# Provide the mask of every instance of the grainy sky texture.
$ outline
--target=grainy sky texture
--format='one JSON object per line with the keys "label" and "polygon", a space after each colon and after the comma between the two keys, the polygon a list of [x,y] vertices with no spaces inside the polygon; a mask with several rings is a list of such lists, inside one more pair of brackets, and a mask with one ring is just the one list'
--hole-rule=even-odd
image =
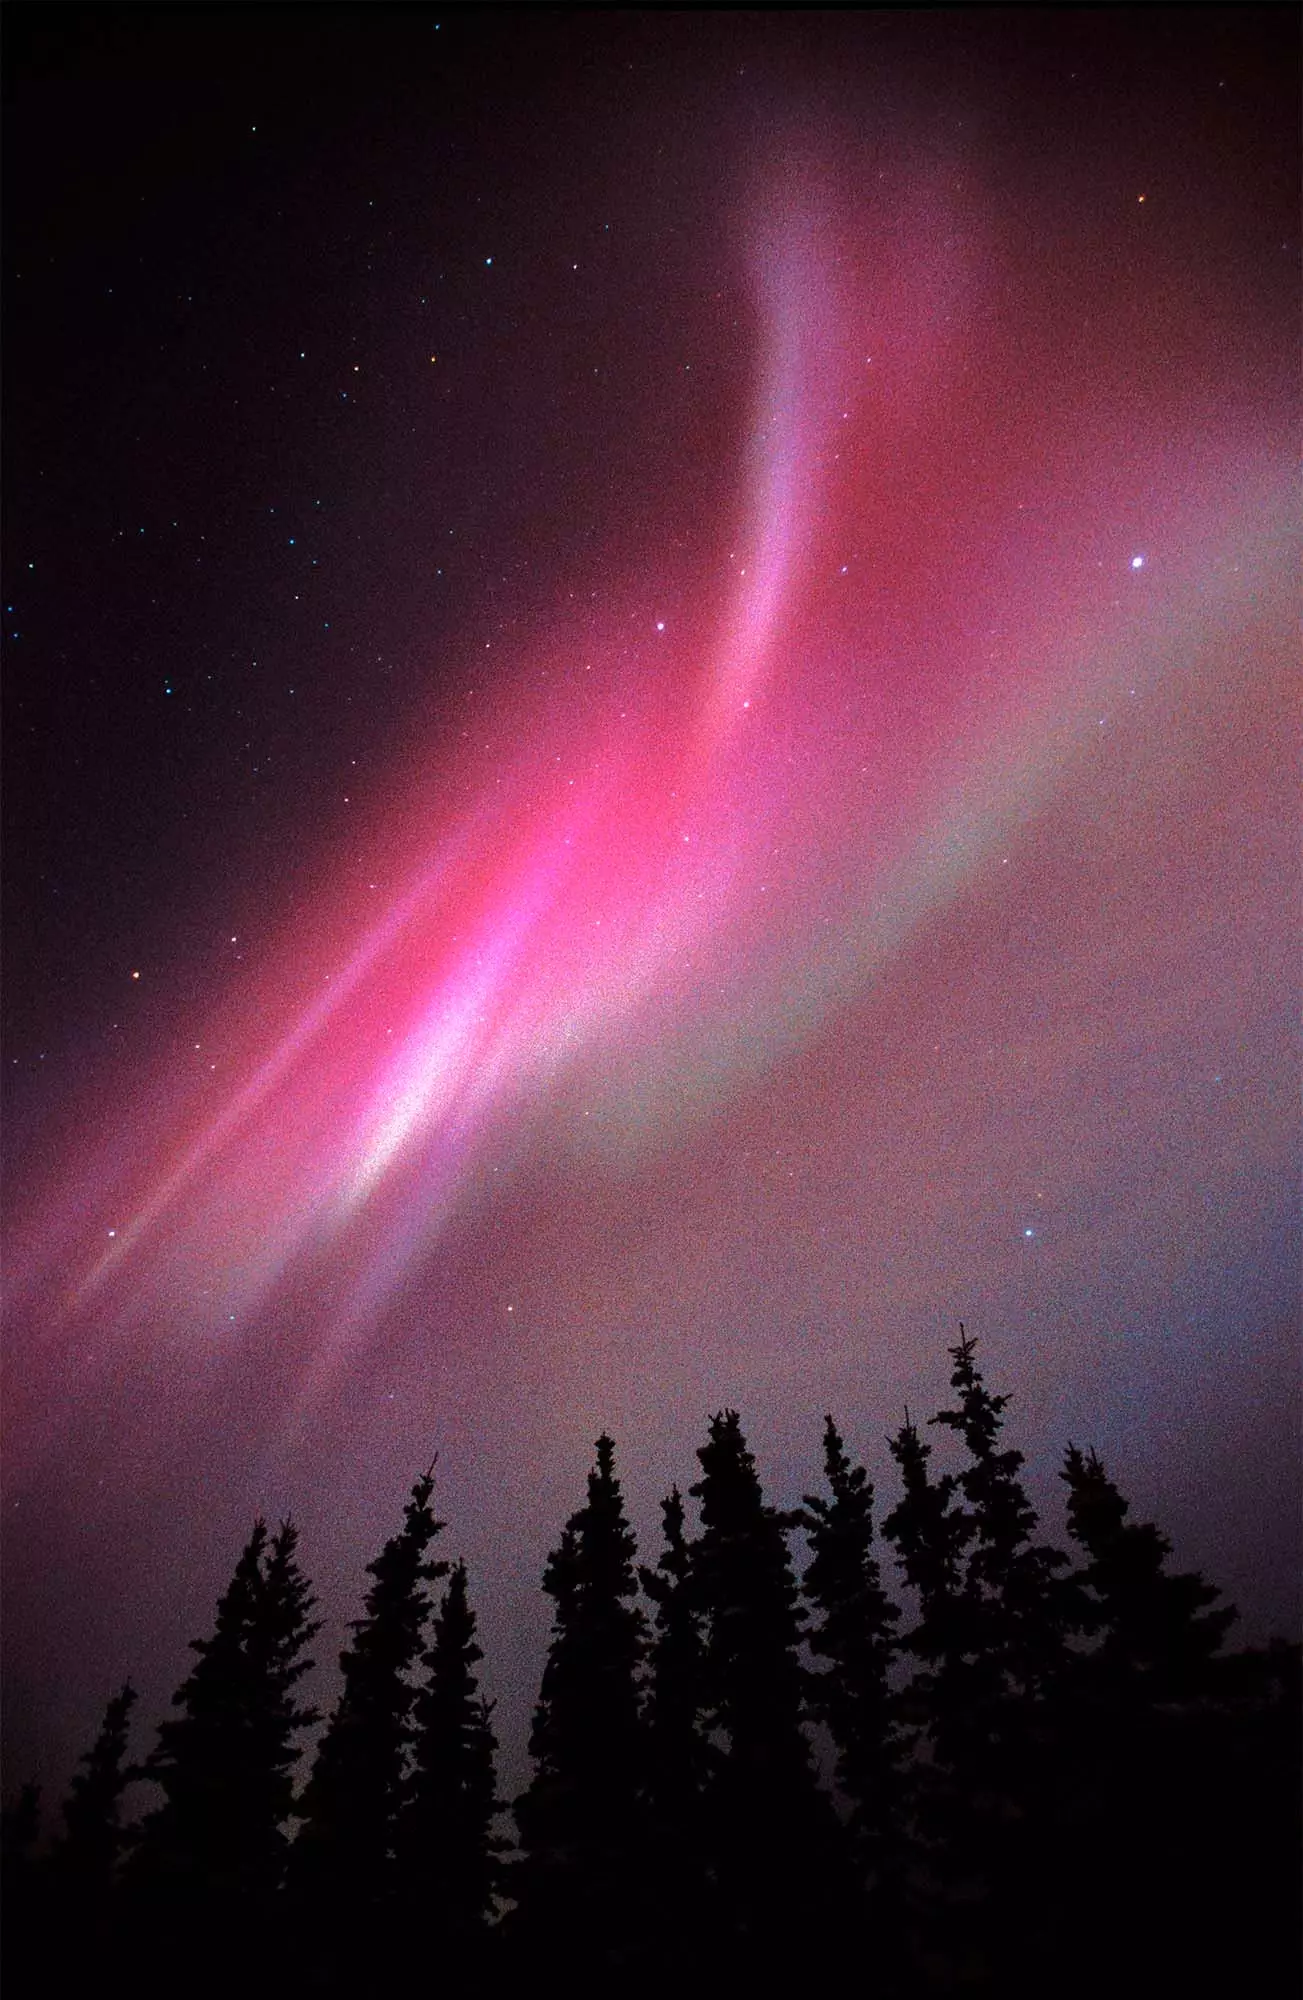
{"label": "grainy sky texture", "polygon": [[328,1661],[411,1481],[437,1450],[445,1551],[469,1558],[504,1738],[518,1745],[544,1638],[540,1567],[607,1426],[650,1559],[659,1495],[691,1477],[710,1411],[738,1406],[775,1500],[811,1485],[828,1408],[890,1493],[884,1433],[943,1399],[946,1343],[968,1323],[1059,1533],[1053,1466],[1066,1439],[1097,1444],[1126,1492],[1242,1605],[1249,1634],[1297,1625],[1298,1491],[1294,518],[1297,30],[1291,9],[667,14],[292,8],[80,11],[7,8],[7,1329],[5,1511],[8,1774],[60,1785],[107,1695],[129,1670],[158,1714],[256,1512],[294,1515],[331,1623],[316,1649]]}

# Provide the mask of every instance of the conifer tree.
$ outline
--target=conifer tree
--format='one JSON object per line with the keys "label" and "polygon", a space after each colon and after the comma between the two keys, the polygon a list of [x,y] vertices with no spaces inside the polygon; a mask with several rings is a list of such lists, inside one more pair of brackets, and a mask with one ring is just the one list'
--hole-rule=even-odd
{"label": "conifer tree", "polygon": [[114,1945],[114,1893],[127,1840],[121,1817],[123,1793],[138,1772],[126,1762],[131,1714],[138,1696],[128,1681],[107,1704],[97,1738],[81,1758],[63,1807],[64,1831],[51,1856],[51,1893],[61,1919],[47,1951],[46,1981],[75,1991],[101,1970]]}
{"label": "conifer tree", "polygon": [[1198,1696],[1209,1684],[1209,1668],[1237,1614],[1232,1606],[1212,1609],[1221,1592],[1195,1573],[1169,1574],[1166,1567],[1172,1544],[1154,1525],[1128,1521],[1129,1507],[1094,1451],[1086,1454],[1070,1444],[1061,1475],[1068,1487],[1068,1529],[1088,1559],[1079,1579],[1086,1597],[1085,1626],[1097,1642],[1089,1664],[1089,1684],[1107,1698],[1152,1703]]}
{"label": "conifer tree", "polygon": [[998,1447],[1008,1396],[990,1393],[975,1362],[975,1344],[960,1327],[960,1343],[950,1350],[956,1407],[940,1411],[929,1422],[953,1431],[966,1447],[967,1460],[957,1472],[930,1475],[930,1451],[909,1419],[890,1445],[902,1472],[903,1498],[883,1523],[884,1534],[896,1544],[904,1578],[917,1595],[919,1618],[903,1644],[923,1663],[913,1689],[915,1709],[926,1703],[929,1733],[942,1765],[949,1766],[970,1799],[981,1789],[1009,1785],[1015,1743],[1026,1740],[1034,1701],[1049,1689],[1063,1666],[1072,1599],[1056,1577],[1068,1558],[1033,1540],[1038,1521],[1021,1481],[1022,1453]]}
{"label": "conifer tree", "polygon": [[653,1633],[648,1650],[650,1677],[646,1703],[648,1795],[658,1813],[681,1825],[692,1815],[708,1770],[707,1747],[697,1721],[702,1703],[703,1650],[700,1618],[694,1597],[692,1551],[686,1535],[684,1502],[676,1485],[661,1505],[665,1543],[655,1568],[639,1567],[642,1588],[653,1605]]}
{"label": "conifer tree", "polygon": [[712,1765],[711,1750],[699,1722],[704,1699],[701,1620],[694,1597],[692,1548],[686,1536],[684,1503],[676,1485],[661,1505],[665,1542],[655,1568],[639,1567],[643,1590],[653,1605],[653,1630],[648,1649],[649,1680],[644,1710],[646,1742],[645,1792],[648,1814],[649,1902],[654,1909],[670,1917],[686,1954],[708,1921],[709,1891],[701,1824],[702,1801]]}
{"label": "conifer tree", "polygon": [[883,1521],[883,1536],[895,1544],[901,1575],[915,1597],[916,1618],[900,1644],[918,1665],[901,1693],[901,1713],[912,1736],[908,1768],[913,1920],[953,1979],[980,1981],[990,1976],[989,1930],[984,1920],[990,1853],[979,1827],[978,1799],[987,1802],[993,1773],[991,1756],[983,1756],[984,1718],[998,1675],[984,1653],[983,1619],[969,1573],[969,1555],[977,1530],[957,1472],[932,1472],[933,1450],[907,1412],[903,1427],[889,1442],[901,1474],[902,1497]]}
{"label": "conifer tree", "polygon": [[1198,1575],[1169,1573],[1170,1542],[1154,1525],[1129,1521],[1130,1508],[1095,1453],[1069,1446],[1064,1463],[1069,1534],[1087,1558],[1079,1575],[1087,1648],[1075,1655],[1061,1706],[1064,1734],[1055,1861],[1059,1873],[1073,1885],[1081,1987],[1097,1990],[1108,1969],[1108,1944],[1092,1935],[1093,1915],[1106,1900],[1118,1929],[1129,1933],[1129,1955],[1137,1982],[1177,1990],[1267,1990],[1281,1969],[1280,1944],[1297,1960],[1298,1933],[1273,1940],[1274,1965],[1266,1986],[1251,1970],[1280,1919],[1280,1901],[1261,1892],[1277,1864],[1282,1820],[1275,1734],[1267,1717],[1222,1696],[1222,1674],[1235,1669],[1217,1656],[1235,1611],[1215,1605],[1220,1593]]}
{"label": "conifer tree", "polygon": [[[311,1664],[301,1656],[316,1631],[311,1593],[296,1561],[296,1530],[286,1521],[272,1538],[259,1519],[219,1603],[212,1637],[191,1642],[198,1661],[172,1699],[177,1713],[160,1724],[156,1746],[140,1772],[160,1786],[164,1802],[144,1820],[123,1879],[123,1926],[131,1961],[146,1990],[166,1991],[178,1959],[186,1964],[186,1984],[193,1992],[222,1992],[240,1965],[246,1987],[259,1992],[272,1974],[271,1947],[288,1846],[285,1827],[294,1803],[292,1774],[299,1733],[316,1720],[315,1711],[297,1702],[297,1686]],[[201,1958],[192,1951],[195,1936],[206,1938]]]}
{"label": "conifer tree", "polygon": [[121,1811],[123,1794],[135,1774],[126,1761],[131,1715],[138,1696],[129,1680],[107,1704],[99,1731],[91,1748],[82,1755],[62,1811],[66,1830],[53,1855],[69,1901],[99,1907],[109,1895],[124,1844]]}
{"label": "conifer tree", "polygon": [[392,1866],[395,1825],[406,1787],[414,1687],[409,1677],[420,1653],[429,1604],[427,1585],[448,1572],[448,1563],[428,1559],[427,1549],[444,1524],[432,1512],[433,1467],[413,1485],[402,1525],[366,1570],[373,1581],[364,1602],[364,1616],[352,1624],[353,1643],[340,1654],[343,1687],[322,1739],[299,1809],[304,1821],[294,1847],[291,1884],[306,1919],[332,1958],[373,1948],[375,1914],[394,1889]]}
{"label": "conifer tree", "polygon": [[718,1748],[706,1801],[706,1824],[726,1939],[756,1966],[784,1962],[809,1924],[827,1930],[844,1888],[837,1862],[836,1829],[828,1802],[817,1791],[803,1719],[805,1676],[798,1656],[804,1624],[786,1536],[800,1518],[767,1505],[736,1411],[724,1410],[710,1421],[708,1442],[697,1451],[703,1475],[690,1491],[700,1502],[702,1528],[693,1551],[694,1596],[703,1619],[705,1720]]}
{"label": "conifer tree", "polygon": [[960,1326],[960,1342],[950,1352],[954,1365],[950,1384],[957,1392],[957,1408],[940,1411],[930,1422],[948,1428],[962,1439],[969,1456],[957,1479],[968,1510],[966,1596],[972,1650],[986,1671],[991,1700],[998,1705],[1012,1699],[1016,1707],[1002,1710],[1004,1725],[1053,1683],[1062,1666],[1069,1600],[1055,1579],[1068,1560],[1064,1553],[1032,1540],[1039,1522],[1020,1478],[1024,1456],[1014,1448],[998,1449],[1009,1396],[990,1393],[974,1360],[976,1344]]}
{"label": "conifer tree", "polygon": [[[1034,1539],[1039,1522],[1021,1481],[1023,1455],[1000,1442],[1009,1397],[989,1392],[975,1359],[976,1344],[961,1326],[959,1343],[950,1350],[955,1403],[929,1420],[954,1435],[966,1452],[958,1470],[929,1479],[926,1449],[909,1425],[893,1447],[905,1474],[905,1498],[884,1527],[898,1541],[906,1577],[919,1591],[920,1620],[905,1643],[924,1663],[913,1692],[925,1706],[929,1758],[916,1769],[916,1825],[930,1848],[934,1898],[928,1919],[960,1976],[1018,1983],[1039,1948],[1037,1926],[1056,1890],[1041,1872],[1058,1778],[1056,1699],[1067,1660],[1073,1596],[1058,1574],[1068,1558]],[[1020,1917],[1008,1899],[1033,1906]]]}
{"label": "conifer tree", "polygon": [[836,1780],[851,1809],[851,1827],[862,1865],[880,1879],[895,1839],[898,1807],[900,1750],[890,1678],[899,1613],[883,1587],[874,1547],[874,1489],[863,1466],[852,1466],[833,1417],[825,1417],[824,1468],[830,1497],[805,1496],[803,1523],[812,1555],[803,1580],[804,1595],[816,1612],[809,1648],[826,1669],[812,1678],[808,1697],[812,1714],[827,1727],[837,1751]]}
{"label": "conifer tree", "polygon": [[642,1777],[638,1679],[645,1638],[644,1616],[636,1605],[635,1540],[625,1516],[611,1438],[599,1438],[585,1506],[570,1518],[544,1572],[543,1587],[555,1606],[552,1634],[530,1740],[536,1775],[515,1808],[524,1854],[511,1889],[519,1904],[515,1931],[547,1952],[578,1935],[596,1962],[616,1964],[636,1945],[643,1848],[640,1794]]}
{"label": "conifer tree", "polygon": [[233,1910],[240,1904],[263,1905],[280,1884],[287,1846],[285,1826],[293,1801],[292,1771],[299,1733],[317,1719],[314,1711],[297,1703],[296,1685],[312,1664],[301,1655],[319,1627],[310,1617],[314,1599],[296,1561],[297,1531],[286,1521],[272,1538],[258,1520],[219,1604],[212,1638],[191,1642],[198,1662],[172,1699],[179,1714],[163,1722],[143,1772],[163,1789],[164,1803],[145,1820],[132,1868],[138,1880],[176,1907],[194,1898]]}
{"label": "conifer tree", "polygon": [[428,1677],[418,1690],[413,1708],[412,1770],[396,1829],[396,1858],[403,1905],[402,1921],[412,1935],[437,1936],[445,1970],[451,1963],[466,1971],[468,1955],[494,1912],[504,1841],[493,1829],[497,1809],[491,1705],[479,1693],[476,1669],[484,1654],[475,1639],[476,1619],[469,1602],[465,1563],[456,1563],[434,1621],[433,1641],[423,1660]]}
{"label": "conifer tree", "polygon": [[902,1495],[882,1523],[883,1536],[895,1544],[899,1567],[916,1600],[917,1618],[901,1645],[920,1662],[901,1707],[916,1736],[923,1730],[946,1741],[952,1711],[962,1704],[961,1678],[964,1619],[962,1601],[963,1565],[969,1527],[957,1503],[958,1477],[947,1472],[934,1477],[929,1467],[932,1451],[906,1410],[904,1425],[888,1442],[901,1473]]}

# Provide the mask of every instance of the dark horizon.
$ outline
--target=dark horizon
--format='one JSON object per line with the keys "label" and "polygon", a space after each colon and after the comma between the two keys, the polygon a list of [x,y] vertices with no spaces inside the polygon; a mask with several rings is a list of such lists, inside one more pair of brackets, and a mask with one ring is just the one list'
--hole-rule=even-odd
{"label": "dark horizon", "polygon": [[597,1438],[585,1490],[548,1555],[541,1588],[553,1611],[522,1783],[505,1785],[471,1578],[446,1552],[432,1466],[416,1479],[368,1578],[330,1699],[320,1702],[311,1667],[324,1628],[293,1524],[256,1521],[148,1750],[141,1740],[134,1683],[119,1688],[43,1843],[37,1795],[26,1786],[4,1815],[4,1977],[57,1995],[130,1975],[145,1992],[219,1994],[237,1977],[252,2000],[297,1985],[322,1996],[386,1990],[428,1977],[434,1951],[445,1980],[490,1993],[537,1984],[581,1958],[594,1977],[762,1981],[868,1972],[879,1994],[1093,1994],[1124,1952],[1133,1985],[1163,1977],[1190,1991],[1283,1977],[1300,1952],[1300,1646],[1234,1647],[1234,1611],[1206,1579],[1176,1570],[1163,1531],[1140,1520],[1095,1454],[1071,1447],[1062,1461],[1068,1549],[1044,1541],[1007,1426],[1008,1396],[986,1380],[976,1342],[961,1329],[950,1350],[949,1401],[924,1422],[908,1417],[889,1440],[897,1491],[876,1489],[827,1417],[820,1474],[796,1511],[767,1502],[738,1411],[712,1415],[691,1484],[664,1497],[660,1548],[640,1563],[611,1437]]}

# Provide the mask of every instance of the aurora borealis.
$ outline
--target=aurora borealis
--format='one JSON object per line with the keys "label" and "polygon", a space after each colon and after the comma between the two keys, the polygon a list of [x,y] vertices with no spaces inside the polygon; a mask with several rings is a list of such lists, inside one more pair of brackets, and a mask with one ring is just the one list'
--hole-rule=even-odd
{"label": "aurora borealis", "polygon": [[534,1695],[542,1557],[606,1425],[643,1531],[722,1403],[739,1406],[776,1498],[809,1482],[825,1407],[885,1481],[884,1429],[941,1387],[943,1346],[962,1315],[1016,1402],[1020,1443],[1047,1469],[1068,1436],[1098,1444],[1123,1485],[1263,1628],[1297,1620],[1297,1147],[1291,426],[1295,423],[1292,22],[1256,10],[719,16],[295,9],[41,28],[28,10],[11,60],[9,298],[6,1561],[10,1753],[58,1778],[122,1675],[165,1693],[255,1511],[294,1514],[334,1631],[413,1474],[439,1452],[439,1509],[482,1597],[490,1683],[511,1736]]}

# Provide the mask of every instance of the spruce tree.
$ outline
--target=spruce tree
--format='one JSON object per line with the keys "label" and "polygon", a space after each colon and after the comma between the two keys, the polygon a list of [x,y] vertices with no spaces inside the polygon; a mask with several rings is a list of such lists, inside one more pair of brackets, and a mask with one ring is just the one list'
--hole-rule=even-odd
{"label": "spruce tree", "polygon": [[[1074,1938],[1077,1992],[1097,1991],[1111,1970],[1108,1940],[1098,1937],[1097,1912],[1108,1907],[1113,1937],[1125,1933],[1135,1983],[1174,1991],[1273,1990],[1283,1971],[1282,1945],[1297,1966],[1299,1932],[1280,1926],[1290,1898],[1297,1909],[1297,1876],[1279,1898],[1281,1838],[1297,1800],[1297,1762],[1287,1789],[1280,1782],[1281,1737],[1269,1712],[1238,1698],[1236,1662],[1217,1657],[1235,1611],[1216,1605],[1220,1592],[1198,1575],[1169,1572],[1170,1542],[1153,1524],[1131,1522],[1128,1505],[1095,1453],[1068,1446],[1064,1464],[1069,1534],[1086,1557],[1079,1576],[1086,1646],[1075,1653],[1060,1707],[1064,1724],[1055,1849],[1056,1873],[1073,1887],[1073,1905],[1063,1926]],[[1297,1868],[1297,1835],[1286,1840]]]}
{"label": "spruce tree", "polygon": [[642,1589],[653,1604],[653,1628],[648,1650],[649,1677],[644,1713],[646,1739],[645,1788],[648,1822],[649,1905],[662,1918],[662,1940],[673,1940],[687,1962],[707,1923],[710,1896],[701,1823],[703,1798],[712,1766],[712,1753],[701,1726],[704,1658],[700,1617],[694,1595],[692,1547],[686,1535],[684,1502],[676,1485],[661,1505],[665,1542],[655,1568],[639,1567]]}
{"label": "spruce tree", "polygon": [[296,1530],[287,1521],[273,1538],[258,1520],[219,1605],[212,1637],[191,1642],[199,1661],[172,1698],[180,1713],[160,1725],[157,1745],[143,1769],[162,1789],[165,1802],[146,1819],[134,1863],[140,1876],[168,1885],[169,1894],[263,1898],[279,1885],[286,1851],[285,1822],[293,1805],[292,1772],[299,1733],[317,1719],[314,1711],[295,1702],[296,1685],[312,1663],[301,1656],[320,1626],[310,1618],[314,1600],[296,1562]]}
{"label": "spruce tree", "polygon": [[917,1720],[925,1713],[934,1752],[968,1799],[1009,1787],[1013,1761],[1027,1745],[1036,1701],[1052,1687],[1063,1667],[1071,1598],[1056,1576],[1068,1558],[1033,1539],[1038,1521],[1021,1481],[1022,1453],[999,1447],[1008,1396],[989,1392],[974,1358],[976,1344],[960,1327],[960,1343],[950,1350],[956,1406],[937,1413],[929,1422],[952,1431],[966,1447],[967,1458],[958,1471],[930,1474],[930,1449],[909,1419],[890,1445],[902,1472],[903,1498],[883,1523],[884,1535],[896,1544],[904,1578],[917,1595],[918,1621],[903,1643],[922,1663],[911,1694]]}
{"label": "spruce tree", "polygon": [[932,1475],[929,1462],[933,1452],[907,1411],[902,1427],[888,1442],[900,1471],[903,1495],[881,1524],[883,1535],[896,1546],[898,1566],[915,1599],[917,1617],[900,1643],[920,1663],[903,1695],[901,1714],[906,1718],[916,1741],[925,1734],[950,1749],[952,1712],[963,1709],[962,1656],[965,1622],[962,1600],[964,1555],[970,1528],[957,1502],[958,1480],[954,1474]]}
{"label": "spruce tree", "polygon": [[1153,1525],[1128,1521],[1130,1508],[1095,1453],[1068,1446],[1062,1476],[1068,1488],[1068,1529],[1088,1559],[1079,1577],[1087,1601],[1084,1623],[1096,1642],[1088,1670],[1089,1684],[1105,1699],[1147,1704],[1198,1697],[1210,1685],[1210,1666],[1237,1614],[1232,1606],[1212,1609],[1221,1592],[1195,1573],[1168,1573],[1171,1542]]}
{"label": "spruce tree", "polygon": [[129,1680],[107,1704],[96,1740],[82,1756],[63,1807],[64,1834],[53,1855],[67,1895],[74,1902],[100,1907],[109,1896],[125,1841],[121,1820],[122,1797],[135,1773],[126,1761],[131,1715],[138,1696]]}
{"label": "spruce tree", "polygon": [[1033,1539],[1039,1522],[1022,1483],[1023,1453],[998,1447],[1009,1395],[990,1393],[974,1360],[976,1344],[960,1326],[960,1343],[950,1351],[954,1366],[950,1384],[957,1392],[957,1407],[939,1412],[930,1422],[948,1428],[963,1440],[969,1458],[957,1477],[968,1511],[967,1607],[972,1623],[972,1647],[987,1668],[992,1702],[1000,1705],[1004,1724],[1028,1713],[1027,1705],[1053,1685],[1062,1668],[1069,1603],[1056,1578],[1069,1559],[1061,1552]]}
{"label": "spruce tree", "polygon": [[986,1615],[970,1569],[970,1554],[978,1532],[976,1517],[965,1505],[960,1473],[931,1470],[932,1449],[907,1412],[905,1423],[889,1444],[901,1472],[902,1496],[883,1521],[883,1536],[895,1545],[900,1572],[913,1595],[916,1617],[901,1639],[902,1650],[918,1663],[900,1694],[900,1707],[909,1735],[909,1873],[913,1924],[949,1980],[979,1984],[991,1976],[990,1841],[996,1770],[987,1732],[993,1697],[1000,1684],[999,1668],[988,1652]]}
{"label": "spruce tree", "polygon": [[196,1925],[213,1932],[213,1942],[195,1982],[219,1987],[236,1958],[246,1957],[271,1923],[287,1854],[286,1822],[292,1810],[297,1737],[317,1716],[295,1699],[298,1682],[311,1666],[302,1653],[319,1627],[310,1617],[314,1599],[296,1561],[296,1530],[286,1521],[273,1538],[259,1519],[219,1603],[212,1637],[191,1642],[198,1661],[172,1699],[179,1713],[164,1722],[143,1770],[163,1791],[163,1803],[145,1819],[127,1876],[134,1921],[158,1942],[193,1935]]}
{"label": "spruce tree", "polygon": [[143,1770],[163,1789],[164,1803],[146,1818],[132,1868],[136,1882],[164,1887],[164,1893],[187,1901],[207,1894],[227,1895],[230,1874],[245,1867],[244,1823],[252,1808],[248,1778],[252,1749],[251,1713],[254,1706],[252,1636],[258,1619],[269,1530],[259,1518],[237,1562],[231,1582],[219,1600],[212,1637],[190,1642],[198,1661],[171,1699],[177,1714],[160,1724],[157,1743]]}
{"label": "spruce tree", "polygon": [[828,1936],[844,1891],[832,1810],[817,1788],[803,1724],[805,1677],[799,1656],[804,1624],[786,1537],[800,1517],[768,1506],[736,1411],[724,1410],[710,1421],[708,1442],[697,1451],[703,1475],[690,1491],[700,1502],[702,1528],[693,1550],[693,1591],[704,1625],[704,1720],[718,1748],[706,1798],[706,1830],[721,1907],[722,1941],[748,1967],[795,1965],[800,1940],[811,1925]]}
{"label": "spruce tree", "polygon": [[[1064,1795],[1076,1816],[1078,1846],[1098,1846],[1099,1803],[1105,1793],[1110,1817],[1127,1801],[1114,1843],[1161,1843],[1168,1854],[1184,1851],[1189,1828],[1202,1820],[1197,1793],[1209,1774],[1199,1772],[1220,1686],[1218,1651],[1236,1612],[1213,1608],[1220,1592],[1197,1575],[1168,1573],[1171,1543],[1154,1525],[1129,1521],[1130,1508],[1096,1455],[1068,1446],[1062,1476],[1068,1488],[1068,1532],[1088,1558],[1078,1575],[1087,1648],[1073,1656],[1063,1707],[1072,1770]],[[1155,1815],[1159,1798],[1166,1802],[1160,1821]]]}
{"label": "spruce tree", "polygon": [[636,1605],[635,1540],[625,1516],[611,1438],[597,1440],[595,1468],[588,1475],[587,1502],[568,1522],[546,1566],[542,1585],[555,1606],[552,1633],[530,1740],[536,1775],[514,1807],[524,1852],[511,1889],[519,1904],[514,1929],[519,1940],[547,1954],[570,1948],[578,1937],[590,1962],[618,1966],[637,1948],[637,1911],[643,1864],[639,1674],[645,1641],[644,1616]]}
{"label": "spruce tree", "polygon": [[950,1350],[955,1403],[930,1420],[956,1437],[966,1452],[958,1470],[939,1479],[927,1500],[944,1555],[945,1587],[920,1622],[940,1650],[933,1662],[929,1689],[931,1766],[920,1773],[920,1825],[934,1843],[933,1859],[943,1903],[933,1914],[940,1935],[954,1917],[949,1946],[964,1977],[989,1976],[1016,1984],[1038,1960],[1057,1885],[1043,1871],[1060,1775],[1058,1697],[1068,1657],[1073,1595],[1059,1575],[1068,1558],[1036,1539],[1037,1517],[1022,1482],[1023,1455],[1001,1443],[1009,1396],[990,1392],[975,1359],[976,1345],[961,1326],[959,1343]]}
{"label": "spruce tree", "polygon": [[653,1605],[653,1634],[647,1651],[650,1674],[645,1713],[647,1732],[647,1792],[657,1814],[684,1826],[694,1815],[708,1766],[707,1747],[699,1725],[702,1696],[703,1653],[701,1623],[694,1596],[692,1550],[686,1535],[684,1502],[676,1485],[661,1505],[665,1542],[655,1568],[639,1567],[642,1588]]}
{"label": "spruce tree", "polygon": [[50,1942],[54,1964],[47,1966],[47,1979],[74,1991],[103,1969],[114,1948],[114,1894],[128,1837],[122,1825],[122,1795],[138,1772],[126,1762],[131,1714],[138,1696],[128,1681],[108,1703],[95,1741],[81,1757],[63,1808],[64,1831],[51,1856],[51,1892],[61,1920]]}
{"label": "spruce tree", "polygon": [[890,1678],[899,1612],[884,1589],[874,1547],[874,1490],[864,1467],[852,1465],[832,1416],[825,1418],[824,1467],[829,1497],[806,1495],[802,1521],[812,1554],[803,1581],[804,1595],[816,1614],[808,1644],[825,1671],[812,1677],[809,1693],[810,1712],[828,1729],[837,1752],[835,1774],[839,1790],[850,1807],[850,1826],[862,1868],[879,1881],[897,1842],[900,1745]]}
{"label": "spruce tree", "polygon": [[497,1809],[491,1705],[479,1693],[476,1669],[484,1654],[475,1639],[476,1619],[469,1602],[465,1563],[455,1564],[434,1622],[433,1640],[423,1662],[427,1674],[413,1705],[412,1769],[396,1828],[395,1852],[402,1905],[401,1920],[411,1939],[438,1937],[442,1965],[469,1974],[473,1950],[494,1913],[504,1842],[493,1828]]}
{"label": "spruce tree", "polygon": [[413,1485],[401,1527],[366,1570],[373,1580],[364,1602],[364,1616],[352,1623],[353,1643],[339,1654],[344,1684],[323,1736],[299,1809],[304,1822],[294,1846],[290,1881],[297,1906],[330,1962],[342,1959],[356,1970],[357,1955],[377,1951],[381,1935],[375,1917],[394,1891],[393,1852],[396,1822],[406,1789],[415,1689],[409,1676],[420,1654],[429,1605],[427,1585],[447,1572],[448,1564],[428,1559],[427,1549],[444,1524],[432,1512],[433,1467]]}

